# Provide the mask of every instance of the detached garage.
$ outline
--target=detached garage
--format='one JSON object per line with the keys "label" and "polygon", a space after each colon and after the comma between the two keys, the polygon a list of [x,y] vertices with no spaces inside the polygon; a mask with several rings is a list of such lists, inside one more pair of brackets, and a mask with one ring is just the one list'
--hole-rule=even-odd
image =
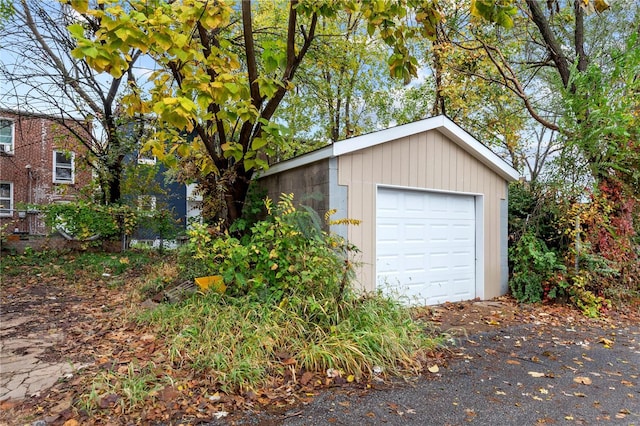
{"label": "detached garage", "polygon": [[363,290],[380,290],[412,304],[435,304],[480,298],[486,299],[507,293],[507,202],[508,182],[518,179],[518,173],[498,156],[446,117],[438,116],[345,140],[300,157],[274,165],[259,177],[260,182],[267,190],[270,197],[277,199],[281,193],[294,193],[298,201],[313,207],[322,215],[329,209],[337,209],[336,218],[345,217],[362,220],[361,226],[338,226],[331,229],[347,238],[361,250],[358,271],[358,283]]}

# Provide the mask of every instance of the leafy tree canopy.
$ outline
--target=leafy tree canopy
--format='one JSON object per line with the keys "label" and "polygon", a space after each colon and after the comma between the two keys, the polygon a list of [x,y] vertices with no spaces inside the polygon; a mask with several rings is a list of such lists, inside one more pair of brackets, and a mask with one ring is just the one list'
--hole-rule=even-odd
{"label": "leafy tree canopy", "polygon": [[[278,144],[283,144],[282,129],[273,119],[285,96],[294,86],[294,78],[299,68],[306,66],[303,60],[317,40],[319,22],[323,19],[338,19],[339,13],[360,14],[365,21],[368,35],[377,34],[392,50],[387,62],[391,76],[408,81],[417,71],[417,60],[409,53],[407,41],[413,37],[433,37],[440,15],[432,1],[416,0],[377,1],[373,2],[335,1],[328,2],[308,1],[277,2],[273,5],[256,2],[210,2],[199,0],[165,1],[131,0],[124,6],[120,1],[102,1],[93,9],[86,0],[75,0],[70,3],[78,11],[93,17],[101,26],[94,36],[87,36],[85,24],[78,23],[69,27],[78,44],[73,55],[85,60],[95,69],[118,78],[125,72],[132,47],[151,57],[159,66],[150,79],[152,85],[146,95],[138,88],[124,99],[129,113],[153,114],[161,124],[159,133],[148,146],[155,155],[176,168],[179,160],[187,178],[198,179],[210,203],[205,208],[205,216],[220,216],[230,223],[239,217],[251,176],[255,170],[267,167],[265,155],[273,154]],[[261,9],[268,7],[270,13],[288,18],[272,22],[262,18]]]}

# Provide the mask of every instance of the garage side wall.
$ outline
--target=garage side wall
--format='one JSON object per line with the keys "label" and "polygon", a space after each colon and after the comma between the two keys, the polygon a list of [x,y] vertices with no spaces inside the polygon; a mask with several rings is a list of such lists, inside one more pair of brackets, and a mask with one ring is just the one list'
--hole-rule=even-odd
{"label": "garage side wall", "polygon": [[376,188],[378,184],[477,194],[483,194],[484,274],[484,298],[491,298],[505,293],[502,270],[504,251],[502,237],[501,217],[504,213],[501,208],[507,196],[506,181],[438,131],[432,130],[339,156],[338,184],[348,186],[348,213],[350,218],[363,220],[361,225],[349,228],[349,240],[362,250],[362,266],[359,276],[360,285],[366,290],[373,290],[375,286],[376,232]]}
{"label": "garage side wall", "polygon": [[330,180],[329,159],[327,159],[307,165],[260,178],[258,184],[267,191],[267,196],[272,199],[274,203],[278,201],[282,193],[293,193],[295,197],[294,199],[297,205],[302,204],[312,207],[320,216],[324,224],[324,215],[330,209],[329,204],[329,190]]}

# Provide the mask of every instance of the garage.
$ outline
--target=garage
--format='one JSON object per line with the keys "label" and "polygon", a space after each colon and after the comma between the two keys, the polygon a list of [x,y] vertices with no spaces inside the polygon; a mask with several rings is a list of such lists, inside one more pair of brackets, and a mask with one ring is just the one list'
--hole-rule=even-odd
{"label": "garage", "polygon": [[428,305],[472,299],[476,297],[476,257],[475,196],[392,188],[378,187],[376,201],[376,273],[377,287],[386,293],[400,299],[409,304]]}
{"label": "garage", "polygon": [[519,178],[519,173],[494,152],[447,117],[437,116],[339,141],[299,157],[276,164],[259,176],[259,181],[271,198],[277,199],[281,193],[293,193],[298,201],[315,209],[321,217],[329,210],[337,211],[333,219],[345,218],[361,220],[358,226],[332,225],[327,229],[342,236],[358,248],[359,252],[350,259],[357,267],[356,287],[365,292],[380,291],[398,298],[406,303],[428,305],[473,299],[488,299],[508,293],[507,229],[508,211],[508,183]]}

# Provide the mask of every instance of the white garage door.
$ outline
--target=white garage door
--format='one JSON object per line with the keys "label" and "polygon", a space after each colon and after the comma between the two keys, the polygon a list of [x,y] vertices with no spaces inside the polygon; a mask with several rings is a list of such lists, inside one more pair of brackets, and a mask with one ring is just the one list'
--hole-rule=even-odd
{"label": "white garage door", "polygon": [[472,299],[476,297],[475,284],[475,198],[471,196],[385,188],[378,188],[376,203],[376,266],[377,284],[385,293],[400,297],[408,303],[428,305]]}

